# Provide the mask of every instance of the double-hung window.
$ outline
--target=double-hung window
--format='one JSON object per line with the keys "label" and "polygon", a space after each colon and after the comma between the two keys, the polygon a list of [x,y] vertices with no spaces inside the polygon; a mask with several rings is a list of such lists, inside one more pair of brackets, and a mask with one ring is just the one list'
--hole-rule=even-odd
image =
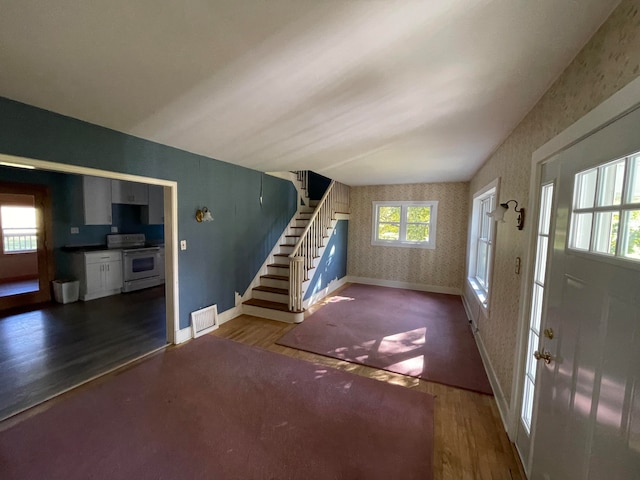
{"label": "double-hung window", "polygon": [[472,217],[470,239],[470,250],[468,270],[468,281],[481,303],[486,307],[488,300],[493,251],[493,243],[495,223],[487,214],[495,209],[497,192],[497,179],[474,195],[472,209]]}
{"label": "double-hung window", "polygon": [[407,201],[373,201],[373,210],[372,245],[379,245],[424,248],[435,249],[438,201],[411,202]]}

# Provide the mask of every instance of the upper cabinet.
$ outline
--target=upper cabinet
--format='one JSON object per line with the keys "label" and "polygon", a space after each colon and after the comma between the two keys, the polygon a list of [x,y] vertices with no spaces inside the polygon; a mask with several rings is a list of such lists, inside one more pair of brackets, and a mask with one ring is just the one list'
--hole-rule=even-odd
{"label": "upper cabinet", "polygon": [[148,185],[135,182],[115,180],[111,180],[111,198],[112,203],[138,205],[148,205],[149,197]]}
{"label": "upper cabinet", "polygon": [[142,221],[147,224],[154,225],[159,225],[164,224],[164,189],[162,186],[154,185],[148,185],[148,205],[142,207]]}
{"label": "upper cabinet", "polygon": [[84,225],[112,225],[112,191],[111,180],[103,178],[90,176],[82,176],[83,203]]}

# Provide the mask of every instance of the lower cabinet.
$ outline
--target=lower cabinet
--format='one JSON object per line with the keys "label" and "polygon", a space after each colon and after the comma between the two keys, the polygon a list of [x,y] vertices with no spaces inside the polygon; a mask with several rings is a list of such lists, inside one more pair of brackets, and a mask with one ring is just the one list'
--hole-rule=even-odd
{"label": "lower cabinet", "polygon": [[112,250],[110,251],[84,252],[75,255],[74,270],[80,282],[80,299],[85,301],[121,293],[123,282],[121,251]]}

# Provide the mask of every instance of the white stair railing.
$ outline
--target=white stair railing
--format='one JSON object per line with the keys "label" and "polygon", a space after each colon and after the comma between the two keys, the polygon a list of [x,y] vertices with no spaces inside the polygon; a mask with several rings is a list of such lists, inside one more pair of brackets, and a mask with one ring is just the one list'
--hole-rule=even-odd
{"label": "white stair railing", "polygon": [[304,281],[308,280],[308,271],[314,268],[314,261],[319,255],[319,251],[324,245],[324,238],[336,213],[349,213],[349,187],[338,182],[332,181],[313,213],[308,224],[298,240],[292,252],[289,256],[290,265],[289,286],[289,311],[302,312],[303,298],[302,285]]}

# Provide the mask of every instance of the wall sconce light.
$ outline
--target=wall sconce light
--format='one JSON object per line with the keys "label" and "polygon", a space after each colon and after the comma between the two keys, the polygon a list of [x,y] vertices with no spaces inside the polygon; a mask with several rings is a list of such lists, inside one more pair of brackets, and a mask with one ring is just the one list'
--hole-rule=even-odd
{"label": "wall sconce light", "polygon": [[212,221],[214,220],[210,211],[207,207],[203,207],[202,209],[198,209],[196,212],[195,216],[197,223]]}
{"label": "wall sconce light", "polygon": [[514,210],[518,214],[517,221],[517,226],[518,230],[522,230],[524,225],[525,211],[524,207],[518,208],[518,202],[512,199],[504,203],[502,203],[491,212],[486,214],[496,222],[504,222],[504,216],[506,212],[509,208],[509,203],[513,202],[515,203]]}

